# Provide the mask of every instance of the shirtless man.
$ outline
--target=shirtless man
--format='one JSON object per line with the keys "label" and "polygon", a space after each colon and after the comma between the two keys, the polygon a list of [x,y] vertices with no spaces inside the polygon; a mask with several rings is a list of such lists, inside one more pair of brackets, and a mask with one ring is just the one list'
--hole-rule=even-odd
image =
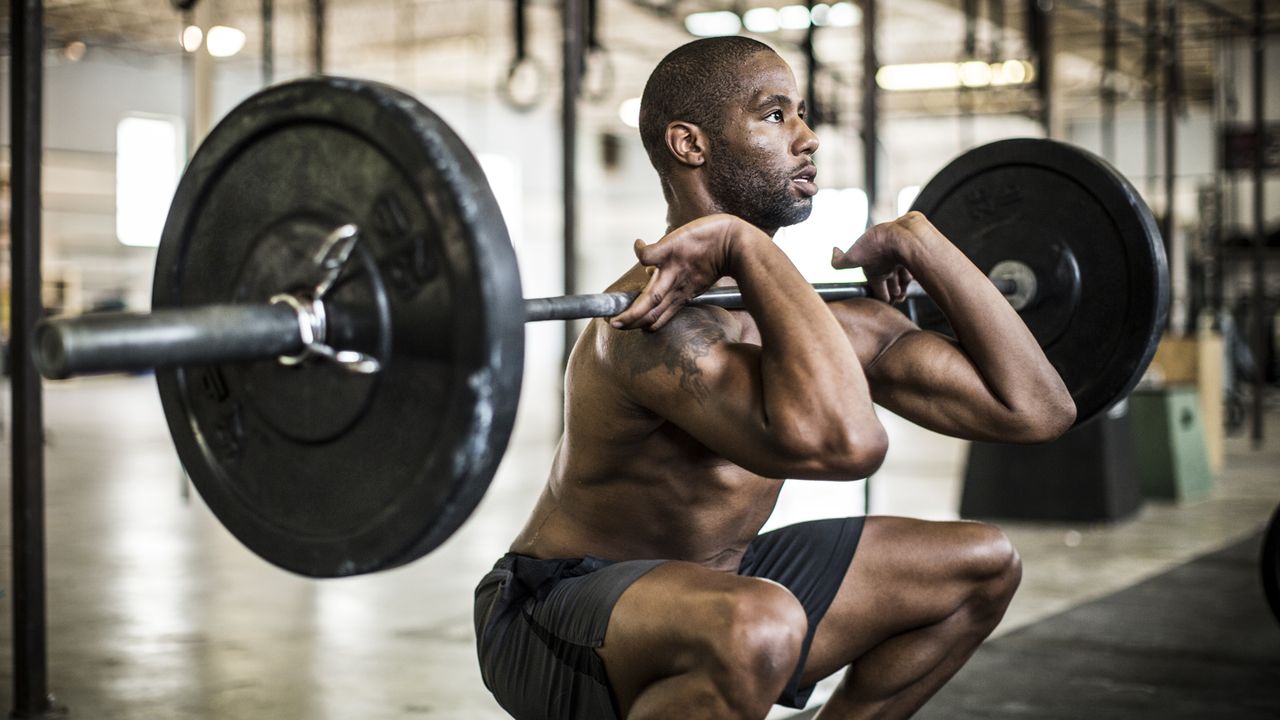
{"label": "shirtless man", "polygon": [[[644,292],[616,319],[592,321],[576,343],[567,369],[565,430],[549,480],[524,529],[475,593],[477,638],[483,678],[502,706],[518,719],[763,718],[775,702],[802,708],[816,681],[848,668],[818,718],[909,717],[962,665],[1001,618],[1020,580],[1020,560],[1006,535],[988,524],[875,517],[814,521],[759,534],[786,479],[850,480],[866,477],[880,466],[888,443],[873,402],[931,429],[966,438],[1020,442],[1048,441],[1071,427],[1075,407],[1061,380],[1011,306],[972,263],[917,212],[872,228],[832,264],[863,267],[878,297],[825,305],[771,239],[777,228],[803,220],[811,212],[817,143],[789,67],[770,47],[738,37],[699,40],[674,50],[655,68],[642,97],[641,134],[667,198],[669,234],[653,245],[635,242],[639,262],[609,289]],[[948,316],[960,341],[922,331],[891,306],[913,276]],[[746,312],[681,305],[717,281],[742,286]]]}

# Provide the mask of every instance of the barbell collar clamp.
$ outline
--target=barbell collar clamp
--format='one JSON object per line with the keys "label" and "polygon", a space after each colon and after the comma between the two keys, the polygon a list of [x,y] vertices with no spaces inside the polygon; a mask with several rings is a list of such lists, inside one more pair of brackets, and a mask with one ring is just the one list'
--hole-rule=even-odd
{"label": "barbell collar clamp", "polygon": [[[320,298],[308,299],[283,292],[272,297],[269,302],[273,305],[280,304],[290,307],[296,314],[299,338],[303,347],[299,352],[279,355],[277,359],[282,365],[290,366],[299,365],[313,358],[328,360],[348,371],[359,374],[373,374],[381,371],[381,365],[377,359],[369,355],[354,350],[337,350],[327,343],[328,319],[324,303]],[[343,260],[336,269],[339,274]],[[345,253],[350,254],[350,245]]]}

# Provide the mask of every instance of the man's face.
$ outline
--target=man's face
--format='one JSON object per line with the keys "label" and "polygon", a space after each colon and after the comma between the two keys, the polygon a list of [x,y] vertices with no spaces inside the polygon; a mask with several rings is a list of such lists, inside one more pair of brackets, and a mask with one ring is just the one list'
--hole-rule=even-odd
{"label": "man's face", "polygon": [[720,211],[736,215],[770,233],[783,226],[799,223],[810,216],[816,171],[811,156],[818,146],[817,137],[804,121],[804,105],[789,67],[776,54],[763,52],[754,56],[740,70],[748,90],[737,103],[726,108],[722,134],[712,133],[706,168],[709,190]]}

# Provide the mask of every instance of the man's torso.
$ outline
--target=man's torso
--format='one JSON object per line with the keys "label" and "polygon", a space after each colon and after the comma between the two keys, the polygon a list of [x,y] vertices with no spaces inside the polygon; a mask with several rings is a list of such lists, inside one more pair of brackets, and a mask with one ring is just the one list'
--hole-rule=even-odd
{"label": "man's torso", "polygon": [[[625,390],[625,380],[655,368],[682,374],[681,382],[692,394],[700,392],[692,363],[702,342],[761,343],[754,321],[747,312],[688,306],[675,321],[658,333],[612,330],[605,320],[593,320],[578,339],[566,372],[565,431],[546,486],[526,526],[511,547],[514,552],[541,558],[594,556],[617,560],[660,558],[684,560],[723,570],[735,570],[746,547],[768,519],[782,486],[782,480],[759,476],[723,458],[672,423],[653,412]],[[901,328],[906,319],[882,303],[863,299],[831,306],[849,333],[862,366],[867,367]],[[609,290],[636,290],[644,281],[635,268]]]}

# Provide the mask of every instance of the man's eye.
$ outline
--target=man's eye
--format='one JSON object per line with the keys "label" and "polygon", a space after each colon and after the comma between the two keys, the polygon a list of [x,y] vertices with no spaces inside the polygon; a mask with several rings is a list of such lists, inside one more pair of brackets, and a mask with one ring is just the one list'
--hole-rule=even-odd
{"label": "man's eye", "polygon": [[783,114],[781,110],[776,110],[771,112],[766,116],[768,119],[775,120],[779,122],[783,121]]}

